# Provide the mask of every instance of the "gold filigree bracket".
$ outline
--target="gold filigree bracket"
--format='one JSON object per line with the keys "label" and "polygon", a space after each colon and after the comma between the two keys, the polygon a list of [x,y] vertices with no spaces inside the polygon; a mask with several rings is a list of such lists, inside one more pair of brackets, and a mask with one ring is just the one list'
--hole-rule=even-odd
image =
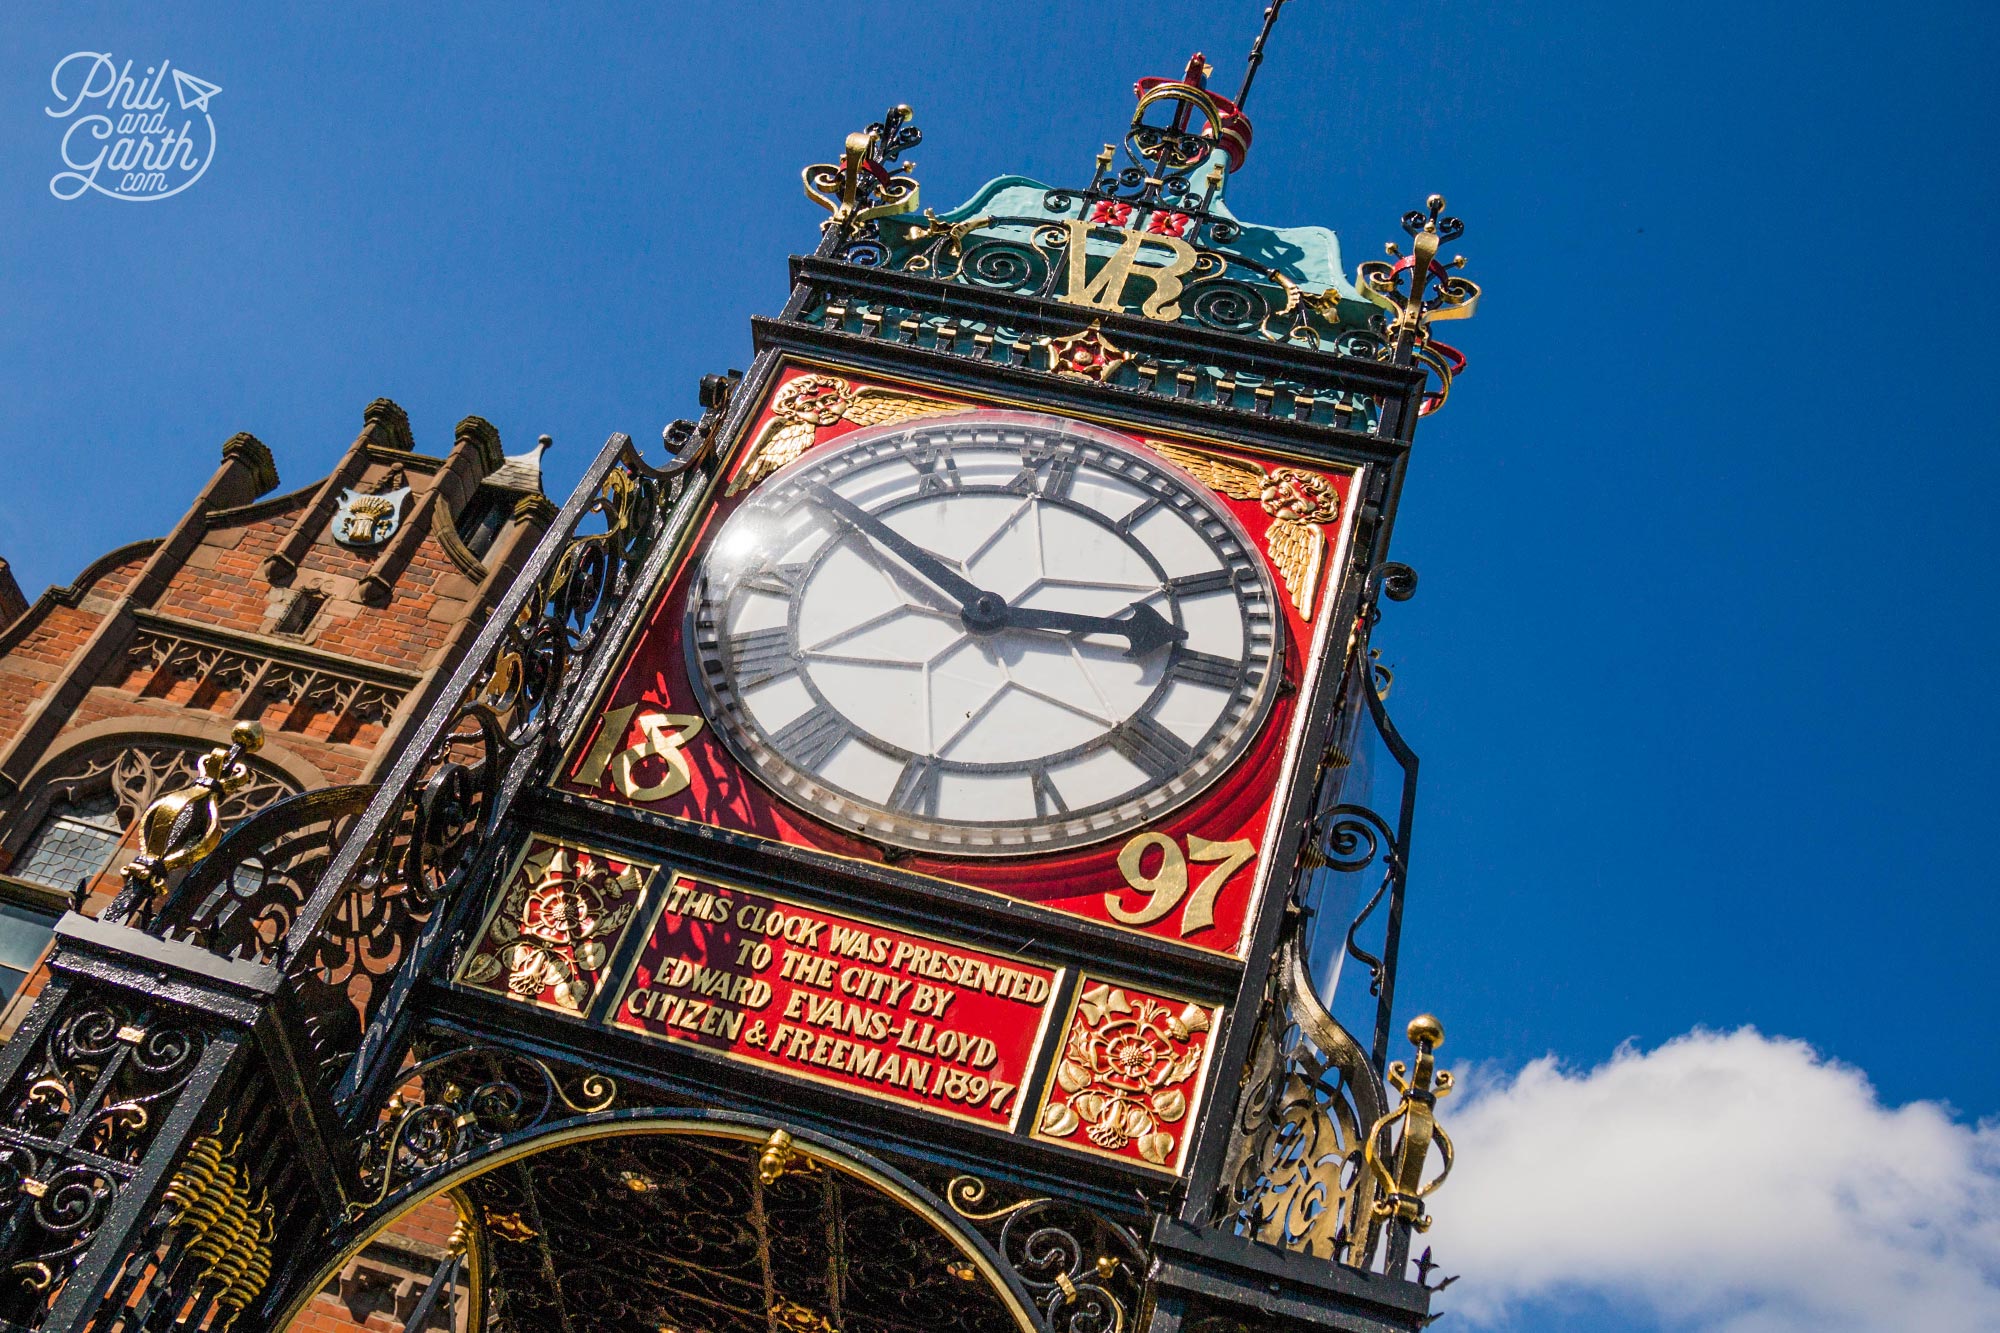
{"label": "gold filigree bracket", "polygon": [[[1434,1051],[1443,1044],[1444,1034],[1441,1024],[1432,1015],[1420,1015],[1409,1023],[1406,1034],[1418,1050],[1413,1072],[1398,1060],[1389,1066],[1386,1081],[1404,1097],[1399,1107],[1376,1121],[1364,1141],[1363,1160],[1382,1191],[1373,1208],[1379,1219],[1397,1218],[1419,1232],[1427,1230],[1432,1220],[1425,1212],[1424,1203],[1445,1181],[1453,1167],[1454,1151],[1450,1137],[1435,1123],[1435,1103],[1454,1089],[1453,1074],[1435,1069]],[[1427,1183],[1423,1180],[1430,1148],[1435,1143],[1442,1169]],[[1400,1132],[1385,1161],[1382,1151],[1392,1129],[1400,1125]]]}
{"label": "gold filigree bracket", "polygon": [[832,214],[822,227],[839,230],[851,229],[881,217],[913,211],[919,203],[918,181],[908,174],[915,166],[907,159],[890,168],[889,160],[921,141],[921,131],[909,122],[913,112],[908,105],[898,105],[890,109],[882,121],[847,136],[840,162],[808,165],[802,174],[806,195]]}
{"label": "gold filigree bracket", "polygon": [[1457,273],[1467,262],[1461,254],[1441,263],[1437,258],[1441,245],[1459,238],[1465,229],[1461,219],[1444,215],[1446,199],[1433,193],[1422,210],[1412,210],[1402,218],[1402,227],[1412,239],[1412,253],[1405,257],[1394,241],[1385,245],[1389,260],[1364,262],[1357,270],[1357,286],[1362,296],[1390,313],[1388,358],[1399,365],[1418,361],[1438,376],[1438,388],[1426,410],[1435,410],[1448,394],[1451,378],[1464,361],[1454,350],[1432,342],[1432,323],[1472,317],[1482,289]]}

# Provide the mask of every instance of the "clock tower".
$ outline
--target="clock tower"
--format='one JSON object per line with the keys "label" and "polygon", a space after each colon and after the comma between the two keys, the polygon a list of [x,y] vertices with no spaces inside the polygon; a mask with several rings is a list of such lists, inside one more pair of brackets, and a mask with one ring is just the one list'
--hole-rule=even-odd
{"label": "clock tower", "polygon": [[406,1328],[831,1333],[1416,1330],[1431,1317],[1427,1198],[1450,1168],[1434,1018],[1398,1023],[1395,989],[1417,761],[1389,723],[1371,629],[1416,580],[1387,550],[1416,423],[1443,403],[1463,359],[1432,326],[1471,313],[1478,291],[1439,250],[1462,230],[1434,195],[1383,258],[1348,270],[1331,230],[1244,222],[1226,198],[1253,140],[1245,108],[1263,36],[1237,95],[1223,96],[1199,54],[1178,77],[1140,79],[1131,123],[1067,184],[1002,176],[947,212],[920,203],[912,111],[899,105],[803,176],[826,221],[748,370],[704,381],[701,417],[668,427],[663,464],[613,435],[385,780],[286,799],[217,839],[217,801],[244,779],[251,734],[149,814],[124,894],[100,921],[63,920],[50,985],[0,1060],[7,1328],[325,1328],[316,1296],[418,1215],[456,1222],[395,1309]]}

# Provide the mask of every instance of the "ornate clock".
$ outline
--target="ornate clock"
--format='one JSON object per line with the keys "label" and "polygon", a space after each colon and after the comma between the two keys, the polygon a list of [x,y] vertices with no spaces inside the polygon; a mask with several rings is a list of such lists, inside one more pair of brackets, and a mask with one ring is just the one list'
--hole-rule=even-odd
{"label": "ornate clock", "polygon": [[1042,414],[977,410],[858,430],[767,479],[715,534],[686,609],[688,671],[708,723],[738,761],[792,802],[833,826],[894,847],[958,855],[1001,856],[1076,847],[1129,833],[1188,803],[1245,752],[1272,708],[1284,632],[1272,581],[1247,534],[1209,487],[1110,432]]}
{"label": "ornate clock", "polygon": [[1277,782],[1322,646],[1340,628],[1317,617],[1352,527],[1350,470],[1256,455],[1207,438],[1154,436],[969,396],[951,400],[904,381],[837,375],[818,365],[782,367],[718,479],[721,494],[601,700],[597,728],[578,738],[565,785],[572,791],[726,833],[849,861],[891,862],[914,883],[942,880],[1125,932],[1238,956],[1266,868]]}

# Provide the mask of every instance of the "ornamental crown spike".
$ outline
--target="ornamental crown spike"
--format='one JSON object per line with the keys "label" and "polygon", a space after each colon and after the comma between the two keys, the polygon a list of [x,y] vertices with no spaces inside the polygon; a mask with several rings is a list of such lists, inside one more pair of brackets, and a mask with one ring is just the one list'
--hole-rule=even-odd
{"label": "ornamental crown spike", "polygon": [[[1200,52],[1194,53],[1180,79],[1147,76],[1133,85],[1138,100],[1126,141],[1136,159],[1154,168],[1149,174],[1163,177],[1199,166],[1219,150],[1225,155],[1229,172],[1241,169],[1251,142],[1252,126],[1237,103],[1209,89],[1206,82],[1213,69]],[[1202,119],[1198,129],[1194,124],[1197,114]]]}

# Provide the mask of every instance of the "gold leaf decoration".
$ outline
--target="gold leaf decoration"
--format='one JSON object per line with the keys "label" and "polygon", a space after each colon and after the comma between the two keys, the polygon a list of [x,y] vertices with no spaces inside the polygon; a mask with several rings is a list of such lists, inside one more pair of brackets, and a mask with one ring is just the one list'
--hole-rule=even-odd
{"label": "gold leaf decoration", "polygon": [[856,386],[843,379],[824,374],[805,374],[788,381],[773,397],[770,416],[751,445],[741,468],[727,487],[726,495],[739,494],[802,455],[814,444],[818,429],[845,421],[861,427],[959,411],[961,406],[872,386]]}
{"label": "gold leaf decoration", "polygon": [[1079,1132],[1099,1151],[1134,1154],[1152,1165],[1169,1166],[1178,1151],[1180,1134],[1170,1127],[1184,1120],[1191,1109],[1190,1096],[1206,1055],[1211,1013],[1205,1006],[1170,1001],[1100,982],[1085,985],[1078,996],[1052,1083],[1036,1123],[1039,1137],[1067,1140]]}
{"label": "gold leaf decoration", "polygon": [[1238,501],[1257,500],[1271,520],[1265,538],[1268,558],[1283,580],[1295,610],[1309,623],[1323,572],[1326,542],[1322,526],[1337,519],[1342,508],[1339,493],[1323,475],[1282,466],[1268,472],[1259,464],[1149,439],[1147,443],[1160,455],[1218,493]]}

